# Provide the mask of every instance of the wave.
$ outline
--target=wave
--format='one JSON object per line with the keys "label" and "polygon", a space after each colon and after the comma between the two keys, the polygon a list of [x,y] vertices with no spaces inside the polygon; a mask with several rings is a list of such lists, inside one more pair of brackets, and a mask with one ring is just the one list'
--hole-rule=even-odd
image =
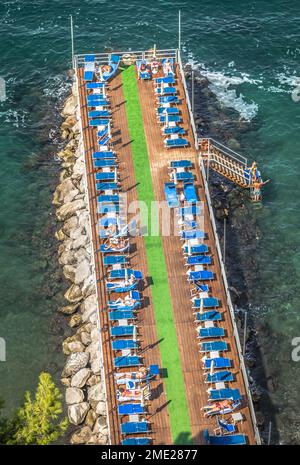
{"label": "wave", "polygon": [[[190,54],[187,61],[194,69],[198,69],[204,77],[205,76],[208,80],[210,89],[215,95],[220,103],[228,108],[232,108],[237,111],[242,119],[249,122],[257,115],[258,109],[258,105],[253,101],[249,102],[242,93],[237,92],[237,87],[245,83],[258,85],[261,81],[258,79],[251,79],[247,73],[239,73],[234,67],[235,65],[234,60],[227,64],[230,69],[230,73],[228,72],[210,70],[202,63],[197,62]],[[236,76],[232,74],[236,72]]]}

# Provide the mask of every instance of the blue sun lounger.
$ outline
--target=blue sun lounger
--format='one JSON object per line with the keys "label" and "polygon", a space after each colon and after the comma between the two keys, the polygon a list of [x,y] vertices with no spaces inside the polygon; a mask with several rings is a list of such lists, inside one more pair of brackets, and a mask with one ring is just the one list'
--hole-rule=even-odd
{"label": "blue sun lounger", "polygon": [[96,187],[97,191],[118,190],[120,190],[120,188],[117,183],[113,182],[103,182],[101,183],[96,183]]}
{"label": "blue sun lounger", "polygon": [[[136,64],[138,71],[139,77],[143,80],[150,80],[151,78],[151,74],[148,68],[147,67],[148,65],[146,60],[136,60]],[[145,65],[146,69],[142,70],[140,69],[142,64]]]}
{"label": "blue sun lounger", "polygon": [[[168,127],[164,128],[163,133],[165,135],[175,134],[184,135],[185,133],[185,132],[184,128],[177,126],[173,126],[175,127]],[[191,173],[177,173],[180,174],[188,174],[192,175],[192,179],[193,178],[193,174]],[[177,178],[178,180],[178,176],[177,174]]]}
{"label": "blue sun lounger", "polygon": [[184,184],[184,194],[187,202],[190,203],[197,203],[198,199],[194,184],[195,183],[187,182],[185,183]]}
{"label": "blue sun lounger", "polygon": [[123,253],[127,251],[130,247],[130,243],[128,242],[121,248],[117,248],[113,246],[108,246],[105,244],[101,244],[99,249],[101,253]]}
{"label": "blue sun lounger", "polygon": [[124,404],[118,405],[118,414],[121,415],[125,415],[142,414],[146,411],[144,406],[140,404],[134,403],[127,403],[129,404]]}
{"label": "blue sun lounger", "polygon": [[129,278],[132,274],[136,279],[142,279],[142,272],[137,270],[129,269],[122,268],[122,269],[110,271],[109,277],[113,279],[125,279],[126,275],[126,271],[127,271],[127,275]]}
{"label": "blue sun lounger", "polygon": [[133,438],[127,438],[123,440],[122,441],[122,445],[128,446],[141,445],[150,445],[151,443],[151,439],[146,437],[137,438],[131,437]]}
{"label": "blue sun lounger", "polygon": [[115,160],[113,159],[103,159],[99,160],[93,160],[93,164],[95,168],[113,167],[113,168],[117,167],[117,164]]}
{"label": "blue sun lounger", "polygon": [[174,173],[171,174],[173,180],[175,180],[175,177],[177,181],[193,181],[194,179],[194,174],[191,172],[178,172],[180,173],[176,173],[176,175],[174,175]]}
{"label": "blue sun lounger", "polygon": [[206,255],[196,255],[192,256],[189,256],[187,259],[186,264],[190,266],[193,265],[201,265],[199,264],[206,265],[210,265],[212,261],[211,262],[211,257]]}
{"label": "blue sun lounger", "polygon": [[166,95],[168,96],[163,96],[159,97],[158,101],[160,104],[167,103],[173,103],[177,104],[179,103],[179,99],[177,95]]}
{"label": "blue sun lounger", "polygon": [[138,283],[137,281],[132,284],[118,286],[113,283],[107,283],[106,281],[106,288],[107,292],[114,292],[118,293],[127,292],[133,290],[135,290],[137,287]]}
{"label": "blue sun lounger", "polygon": [[149,422],[145,421],[141,421],[139,422],[130,422],[122,423],[121,426],[121,433],[123,434],[127,434],[144,433],[149,431],[150,430],[150,426]]}
{"label": "blue sun lounger", "polygon": [[176,191],[176,187],[174,183],[171,183],[169,182],[164,184],[164,189],[165,195],[169,208],[174,208],[179,206],[179,202]]}
{"label": "blue sun lounger", "polygon": [[120,56],[112,53],[109,63],[110,68],[111,68],[109,72],[103,72],[102,75],[104,81],[106,81],[116,74],[120,61]]}
{"label": "blue sun lounger", "polygon": [[207,358],[205,361],[204,369],[209,369],[211,368],[212,360],[214,369],[225,368],[230,368],[231,366],[231,360],[227,358],[219,357],[211,359]]}
{"label": "blue sun lounger", "polygon": [[192,162],[189,160],[174,160],[170,162],[170,167],[173,168],[192,168]]}
{"label": "blue sun lounger", "polygon": [[218,338],[223,337],[225,336],[225,332],[224,328],[218,327],[213,327],[211,328],[201,328],[199,331],[199,336],[197,336],[201,339],[210,338]]}
{"label": "blue sun lounger", "polygon": [[175,82],[175,78],[172,76],[166,76],[164,77],[160,77],[155,79],[155,83],[158,84],[164,83],[167,84],[174,84]]}
{"label": "blue sun lounger", "polygon": [[[136,301],[139,302],[141,302],[141,295],[139,291],[134,291],[130,292],[130,297]],[[120,306],[118,302],[117,304],[115,300],[109,300],[108,302],[108,306],[111,308],[119,308]]]}
{"label": "blue sun lounger", "polygon": [[119,356],[114,359],[114,366],[119,368],[124,367],[131,367],[140,366],[142,365],[141,360],[139,356]]}
{"label": "blue sun lounger", "polygon": [[226,435],[227,434],[232,434],[236,432],[236,427],[234,423],[229,423],[225,420],[221,420],[218,416],[217,418],[217,422],[218,426],[217,430],[224,431]]}
{"label": "blue sun lounger", "polygon": [[[162,59],[163,72],[164,72],[165,77],[174,77],[174,59],[170,57],[168,58]],[[165,65],[168,60],[169,64],[168,69],[168,71],[166,75]]]}
{"label": "blue sun lounger", "polygon": [[[103,227],[108,227],[112,225],[116,225],[117,223],[117,218],[113,217],[114,218],[109,218],[103,217],[105,218],[100,218],[99,223],[100,226]],[[106,237],[106,235],[105,235],[102,237]]]}
{"label": "blue sun lounger", "polygon": [[87,90],[96,89],[100,89],[98,88],[102,89],[105,88],[105,83],[103,82],[91,82],[86,84],[86,88]]}
{"label": "blue sun lounger", "polygon": [[193,239],[197,238],[200,239],[204,239],[205,237],[205,232],[201,230],[195,229],[196,230],[192,230],[182,231],[181,237],[184,239]]}
{"label": "blue sun lounger", "polygon": [[126,339],[120,340],[122,339],[118,339],[114,341],[112,341],[112,349],[116,351],[127,349],[138,349],[139,345],[138,342],[130,339]]}
{"label": "blue sun lounger", "polygon": [[97,159],[115,159],[116,157],[116,156],[115,152],[111,151],[100,151],[98,152],[94,152],[92,155],[92,159],[96,160]]}
{"label": "blue sun lounger", "polygon": [[197,312],[196,316],[196,320],[199,321],[221,321],[222,319],[220,312],[218,312],[214,310],[210,311],[208,311],[203,313]]}
{"label": "blue sun lounger", "polygon": [[161,87],[158,87],[155,89],[157,94],[162,95],[175,95],[177,94],[177,90],[176,87],[171,87],[171,86],[169,87],[165,87],[163,88],[163,92],[161,92]]}
{"label": "blue sun lounger", "polygon": [[84,80],[87,81],[92,81],[95,69],[95,56],[93,55],[85,55],[84,60]]}
{"label": "blue sun lounger", "polygon": [[232,372],[228,371],[220,371],[212,374],[208,373],[206,383],[226,382],[230,382],[234,380],[234,378]]}
{"label": "blue sun lounger", "polygon": [[207,342],[204,342],[200,344],[200,350],[201,352],[220,351],[227,351],[228,347],[226,342],[224,341],[211,341]]}
{"label": "blue sun lounger", "polygon": [[127,262],[127,257],[124,255],[109,255],[103,257],[103,262],[105,266],[113,265],[118,264],[126,264]]}
{"label": "blue sun lounger", "polygon": [[189,144],[188,143],[187,139],[183,138],[178,138],[174,139],[166,139],[165,142],[166,148],[181,147],[185,147]]}
{"label": "blue sun lounger", "polygon": [[92,126],[99,126],[108,125],[109,123],[109,119],[89,119],[89,125]]}
{"label": "blue sun lounger", "polygon": [[[169,123],[172,122],[180,123],[181,121],[181,117],[178,115],[168,115],[167,118]],[[159,118],[160,123],[165,123],[166,121],[166,115],[161,115]]]}
{"label": "blue sun lounger", "polygon": [[201,213],[201,209],[199,205],[191,204],[193,205],[183,206],[185,207],[180,207],[179,211],[179,215],[183,216],[188,215],[197,215]]}
{"label": "blue sun lounger", "polygon": [[107,145],[109,141],[111,138],[111,136],[109,135],[105,137],[105,139],[98,140],[98,144],[99,146],[103,146]]}
{"label": "blue sun lounger", "polygon": [[97,207],[97,211],[99,214],[112,213],[119,213],[119,211],[120,209],[118,204],[114,203],[102,203],[104,204],[99,204]]}
{"label": "blue sun lounger", "polygon": [[[198,244],[200,245],[191,246],[190,248],[190,252],[192,255],[201,254],[207,253],[209,249],[207,245],[205,244]],[[187,254],[189,253],[189,248],[190,247],[186,246],[184,248],[184,253]]]}
{"label": "blue sun lounger", "polygon": [[133,325],[127,325],[123,326],[115,326],[110,329],[110,333],[111,337],[116,337],[133,336],[135,331],[135,326]]}
{"label": "blue sun lounger", "polygon": [[208,445],[244,445],[246,444],[246,440],[245,435],[241,434],[228,435],[222,436],[213,436],[215,435],[210,436],[208,430],[204,430],[204,436],[205,440]]}
{"label": "blue sun lounger", "polygon": [[119,311],[113,311],[109,312],[109,321],[116,321],[126,319],[130,320],[132,319],[136,319],[135,313],[132,311],[121,311],[117,310]]}
{"label": "blue sun lounger", "polygon": [[230,399],[236,401],[241,399],[241,395],[239,389],[236,389],[227,388],[223,389],[211,389],[209,392],[209,401],[212,400],[216,401]]}
{"label": "blue sun lounger", "polygon": [[[109,102],[105,99],[101,98],[91,98],[87,100],[88,104],[93,104],[94,107],[98,106],[100,107],[109,106]],[[91,118],[98,118],[102,116],[102,111],[105,111],[103,110],[92,110],[88,112],[88,117]]]}
{"label": "blue sun lounger", "polygon": [[179,109],[175,107],[159,107],[158,109],[157,107],[157,112],[159,115],[163,114],[174,115],[178,115],[179,113]]}
{"label": "blue sun lounger", "polygon": [[204,280],[202,281],[209,280],[213,280],[214,278],[214,273],[210,271],[206,270],[201,270],[203,271],[190,271],[188,277],[190,281],[199,280]]}
{"label": "blue sun lounger", "polygon": [[[88,112],[88,117],[91,118],[96,118],[98,119],[102,117],[103,113],[103,111],[107,111],[105,110],[92,110]],[[108,125],[108,120],[106,119],[104,119],[102,123],[102,125]],[[102,104],[96,105],[98,106],[105,106],[105,102],[103,105]],[[96,103],[94,100],[92,103]],[[99,125],[100,127],[100,124]]]}
{"label": "blue sun lounger", "polygon": [[207,298],[199,299],[201,298],[194,299],[193,304],[193,308],[200,308],[201,306],[202,300],[203,302],[203,307],[206,308],[215,308],[219,306],[219,302],[217,298],[211,297],[205,297]]}
{"label": "blue sun lounger", "polygon": [[115,194],[109,195],[105,195],[105,194],[97,197],[97,202],[100,203],[110,202],[113,203],[118,203],[120,199],[119,195]]}

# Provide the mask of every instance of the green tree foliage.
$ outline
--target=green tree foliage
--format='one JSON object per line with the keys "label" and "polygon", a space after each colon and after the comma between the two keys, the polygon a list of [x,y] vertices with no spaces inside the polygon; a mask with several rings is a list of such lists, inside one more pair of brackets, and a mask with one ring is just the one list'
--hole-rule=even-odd
{"label": "green tree foliage", "polygon": [[8,441],[11,444],[23,444],[28,445],[32,444],[43,445],[49,444],[57,440],[60,436],[64,434],[67,428],[68,423],[66,418],[60,421],[59,418],[62,412],[61,395],[58,389],[55,385],[49,373],[42,372],[39,377],[39,384],[33,400],[29,391],[25,393],[25,398],[24,405],[17,411],[15,421],[15,431],[12,439]]}

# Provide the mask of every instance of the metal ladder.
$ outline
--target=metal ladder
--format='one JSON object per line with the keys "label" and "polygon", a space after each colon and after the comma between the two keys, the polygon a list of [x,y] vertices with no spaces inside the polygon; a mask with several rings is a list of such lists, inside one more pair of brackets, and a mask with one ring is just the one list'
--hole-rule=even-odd
{"label": "metal ladder", "polygon": [[249,179],[245,176],[245,172],[248,168],[248,163],[247,158],[244,157],[220,143],[211,138],[201,138],[198,140],[199,144],[199,151],[206,167],[209,167],[231,181],[240,186],[245,188],[249,186]]}

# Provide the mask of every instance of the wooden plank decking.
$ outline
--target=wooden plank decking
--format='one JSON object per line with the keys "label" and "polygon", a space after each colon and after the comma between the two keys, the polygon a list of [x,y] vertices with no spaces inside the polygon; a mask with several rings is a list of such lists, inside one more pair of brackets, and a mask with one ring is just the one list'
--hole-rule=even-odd
{"label": "wooden plank decking", "polygon": [[[168,283],[170,287],[174,316],[188,405],[194,444],[204,444],[203,431],[207,427],[211,433],[216,426],[215,420],[205,419],[201,408],[207,404],[208,395],[201,365],[201,355],[198,350],[194,319],[190,298],[190,286],[187,281],[179,237],[163,236],[163,245],[168,275]],[[77,73],[87,175],[89,200],[91,217],[96,270],[105,375],[108,400],[109,420],[112,444],[119,444],[121,439],[115,394],[116,390],[113,373],[113,361],[114,355],[112,351],[107,310],[107,297],[104,280],[106,273],[102,261],[101,254],[97,251],[100,246],[98,231],[97,196],[95,185],[95,172],[92,161],[92,154],[97,145],[96,129],[89,128],[86,101],[86,92],[82,69],[78,69]],[[157,200],[164,200],[163,184],[168,180],[167,167],[171,159],[191,159],[194,163],[194,171],[199,198],[205,202],[203,182],[200,171],[196,163],[196,152],[192,144],[192,134],[185,102],[179,105],[190,145],[188,149],[164,149],[161,127],[157,123],[153,82],[139,82],[138,86],[155,196]],[[117,152],[122,189],[128,196],[128,203],[138,199],[130,145],[130,139],[126,117],[121,75],[117,75],[109,85],[113,124],[113,149]],[[142,292],[145,300],[145,307],[138,312],[139,338],[141,345],[141,352],[146,366],[153,364],[161,365],[159,343],[157,336],[148,275],[144,239],[141,237],[131,238],[130,264],[132,268],[139,269],[143,272],[144,279]],[[226,330],[226,340],[230,347],[227,355],[233,362],[236,382],[231,385],[238,388],[245,397],[245,388],[239,368],[239,361],[233,335],[233,331],[228,308],[210,221],[207,206],[205,206],[204,228],[208,236],[206,241],[213,259],[213,265],[209,268],[215,273],[216,279],[211,283],[212,295],[220,300],[223,319],[222,325]],[[149,420],[151,420],[153,444],[171,444],[171,437],[164,383],[163,379],[158,379],[151,384],[153,398],[149,403]],[[255,443],[249,408],[245,405],[242,410],[245,420],[238,425],[238,430],[246,434],[250,445]],[[179,78],[177,82],[180,97],[184,98],[184,90]]]}

